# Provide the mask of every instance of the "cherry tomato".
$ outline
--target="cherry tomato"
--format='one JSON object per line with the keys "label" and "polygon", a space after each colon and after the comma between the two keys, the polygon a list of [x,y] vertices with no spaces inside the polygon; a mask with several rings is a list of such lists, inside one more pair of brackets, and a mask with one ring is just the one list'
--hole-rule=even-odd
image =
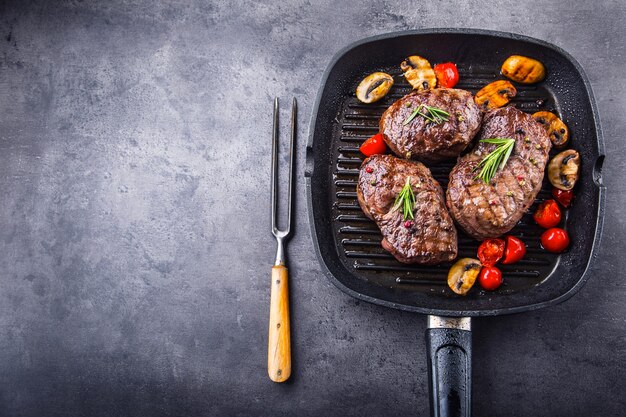
{"label": "cherry tomato", "polygon": [[511,236],[506,236],[506,247],[502,264],[509,264],[516,263],[524,257],[526,253],[526,247],[524,243],[519,239],[515,237]]}
{"label": "cherry tomato", "polygon": [[572,200],[574,195],[572,190],[561,190],[556,187],[552,189],[552,194],[555,199],[564,207],[566,208],[570,206]]}
{"label": "cherry tomato", "polygon": [[478,257],[481,263],[486,266],[492,266],[496,264],[502,257],[504,253],[505,245],[504,240],[495,238],[497,239],[488,239],[482,242],[478,249]]}
{"label": "cherry tomato", "polygon": [[438,64],[434,66],[434,71],[436,75],[438,82],[439,87],[443,87],[450,88],[454,87],[459,81],[459,76],[456,65],[453,63],[447,62],[449,63],[444,63]]}
{"label": "cherry tomato", "polygon": [[561,219],[561,211],[555,200],[547,200],[540,204],[537,210],[533,216],[537,224],[547,229],[558,225]]}
{"label": "cherry tomato", "polygon": [[387,147],[381,133],[378,133],[368,139],[363,143],[359,149],[364,155],[369,156],[376,154],[381,154],[386,152]]}
{"label": "cherry tomato", "polygon": [[547,250],[551,252],[558,253],[562,252],[568,247],[570,243],[570,239],[568,233],[564,230],[560,228],[550,228],[543,233],[541,237],[541,243],[543,247]]}
{"label": "cherry tomato", "polygon": [[497,289],[501,285],[503,280],[501,271],[497,267],[493,266],[485,266],[481,269],[478,280],[480,284],[484,289],[489,291]]}

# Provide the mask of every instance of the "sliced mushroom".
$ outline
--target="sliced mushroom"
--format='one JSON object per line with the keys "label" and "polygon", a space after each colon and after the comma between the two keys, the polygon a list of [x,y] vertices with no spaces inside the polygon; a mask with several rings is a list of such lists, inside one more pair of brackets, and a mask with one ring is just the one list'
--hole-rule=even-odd
{"label": "sliced mushroom", "polygon": [[407,58],[400,65],[405,77],[408,82],[412,85],[413,89],[422,90],[433,88],[436,86],[437,81],[435,73],[430,64],[429,61],[419,56],[414,55]]}
{"label": "sliced mushroom", "polygon": [[517,55],[513,55],[506,59],[501,68],[502,75],[514,81],[525,84],[530,84],[538,82],[544,79],[545,75],[545,66],[539,61],[528,57]]}
{"label": "sliced mushroom", "polygon": [[455,263],[449,270],[447,282],[451,290],[460,295],[465,295],[471,288],[474,284],[482,266],[478,260],[471,258],[462,258]]}
{"label": "sliced mushroom", "polygon": [[564,122],[555,115],[554,113],[546,111],[541,111],[533,114],[532,117],[538,122],[544,126],[553,144],[557,148],[562,148],[567,144],[569,137],[568,129]]}
{"label": "sliced mushroom", "polygon": [[393,77],[387,73],[381,72],[374,72],[363,79],[357,88],[356,95],[359,100],[364,103],[372,103],[377,101],[384,97],[388,93],[394,82]]}
{"label": "sliced mushroom", "polygon": [[487,109],[498,108],[505,105],[516,95],[517,91],[513,85],[513,84],[505,80],[498,80],[487,85],[477,92],[474,98],[475,103],[480,106]]}
{"label": "sliced mushroom", "polygon": [[579,174],[579,168],[581,160],[577,151],[570,149],[557,154],[551,161],[548,166],[548,176],[549,180],[554,187],[565,191],[573,189],[578,178]]}

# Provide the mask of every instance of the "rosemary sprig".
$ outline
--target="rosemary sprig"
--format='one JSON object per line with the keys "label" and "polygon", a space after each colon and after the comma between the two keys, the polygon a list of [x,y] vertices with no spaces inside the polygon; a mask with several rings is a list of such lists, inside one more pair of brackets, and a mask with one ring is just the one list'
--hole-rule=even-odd
{"label": "rosemary sprig", "polygon": [[416,203],[415,198],[410,181],[410,177],[407,177],[406,182],[402,189],[396,198],[392,209],[396,210],[402,207],[404,220],[410,219],[414,219],[413,210]]}
{"label": "rosemary sprig", "polygon": [[486,143],[495,144],[496,148],[485,157],[481,161],[474,170],[478,170],[480,167],[480,171],[473,180],[482,179],[484,183],[488,184],[495,175],[498,170],[504,167],[510,156],[514,147],[515,141],[514,139],[506,138],[489,138],[480,140],[480,142]]}
{"label": "rosemary sprig", "polygon": [[[403,123],[403,125],[407,125],[409,123],[418,115],[422,116],[430,122],[437,124],[439,124],[445,121],[448,121],[450,114],[444,110],[422,104],[420,104]],[[421,111],[424,109],[425,113]]]}

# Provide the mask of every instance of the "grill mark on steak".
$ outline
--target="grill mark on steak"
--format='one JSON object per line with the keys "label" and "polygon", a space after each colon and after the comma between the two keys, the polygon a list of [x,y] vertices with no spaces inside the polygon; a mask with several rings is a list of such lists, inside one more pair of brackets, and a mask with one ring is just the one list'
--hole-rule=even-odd
{"label": "grill mark on steak", "polygon": [[460,157],[450,174],[447,192],[447,205],[453,218],[467,233],[477,239],[484,239],[500,236],[513,228],[532,204],[541,188],[551,143],[545,129],[529,115],[511,107],[506,107],[492,110],[485,115],[479,137],[481,139],[498,137],[515,138],[515,144],[511,156],[503,169],[499,170],[489,184],[485,184],[482,180],[476,179],[476,168],[482,159],[494,149],[496,145],[479,142],[469,154]]}
{"label": "grill mark on steak", "polygon": [[[385,111],[380,120],[379,127],[387,144],[395,154],[402,157],[411,158],[426,162],[434,162],[458,156],[470,143],[479,130],[483,114],[481,109],[475,104],[471,93],[465,90],[457,89],[438,88],[429,90],[414,91],[396,101]],[[419,115],[410,122],[404,126],[404,122],[420,104],[438,108],[449,113],[449,120],[440,124],[428,123],[427,119]]]}
{"label": "grill mark on steak", "polygon": [[[446,209],[442,188],[432,176],[429,169],[421,163],[397,158],[390,155],[373,155],[365,160],[360,168],[357,190],[357,198],[364,213],[376,222],[383,236],[382,247],[388,251],[399,261],[405,263],[434,264],[452,260],[457,257],[457,233],[452,220]],[[397,196],[405,184],[407,177],[411,177],[411,184],[416,200],[413,223],[409,228],[405,227],[405,222],[402,210],[393,208]]]}

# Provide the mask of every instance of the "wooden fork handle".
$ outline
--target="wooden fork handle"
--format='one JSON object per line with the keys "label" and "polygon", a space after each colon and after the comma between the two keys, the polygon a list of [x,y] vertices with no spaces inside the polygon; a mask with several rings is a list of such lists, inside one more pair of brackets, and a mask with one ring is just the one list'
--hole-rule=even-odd
{"label": "wooden fork handle", "polygon": [[271,281],[270,311],[269,330],[268,353],[268,373],[271,380],[275,382],[283,382],[287,380],[291,373],[290,319],[289,314],[288,281],[288,269],[284,266],[280,265],[272,266]]}

